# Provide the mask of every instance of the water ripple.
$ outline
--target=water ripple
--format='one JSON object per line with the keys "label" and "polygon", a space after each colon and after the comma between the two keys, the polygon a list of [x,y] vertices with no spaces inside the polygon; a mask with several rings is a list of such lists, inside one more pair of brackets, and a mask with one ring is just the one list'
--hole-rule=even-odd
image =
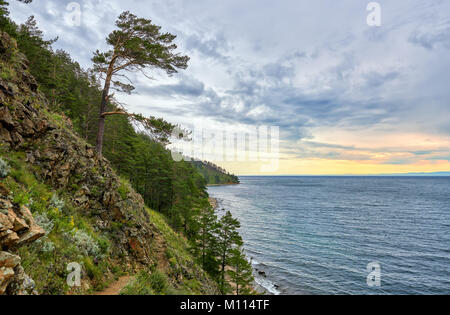
{"label": "water ripple", "polygon": [[[268,279],[258,279],[261,284],[275,288],[275,283],[280,285],[280,293],[301,294],[450,294],[450,178],[340,177],[243,177],[239,186],[210,187],[209,193],[219,199],[220,208],[228,209],[241,220],[247,254],[254,259],[254,264],[266,272]],[[380,262],[382,285],[379,289],[367,287],[367,264],[375,261]]]}

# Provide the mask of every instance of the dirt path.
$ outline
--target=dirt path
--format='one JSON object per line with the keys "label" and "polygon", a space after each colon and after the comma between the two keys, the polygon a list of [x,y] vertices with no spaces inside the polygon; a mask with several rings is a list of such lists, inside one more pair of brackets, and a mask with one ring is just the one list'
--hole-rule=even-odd
{"label": "dirt path", "polygon": [[155,240],[156,246],[155,250],[158,264],[157,265],[157,269],[163,272],[167,270],[169,266],[168,260],[166,254],[166,245],[164,240],[160,234],[156,234],[155,236]]}
{"label": "dirt path", "polygon": [[130,276],[126,276],[119,278],[116,282],[112,283],[109,287],[102,291],[94,294],[95,295],[101,295],[105,296],[110,295],[119,295],[121,291],[128,283],[134,277]]}
{"label": "dirt path", "polygon": [[[166,244],[162,236],[159,233],[155,235],[155,251],[158,264],[157,267],[158,270],[164,272],[169,268],[169,263],[166,254]],[[121,291],[133,278],[132,276],[125,276],[120,278],[116,282],[112,283],[109,287],[100,292],[95,293],[94,295],[105,295],[103,296],[112,295],[119,295]]]}

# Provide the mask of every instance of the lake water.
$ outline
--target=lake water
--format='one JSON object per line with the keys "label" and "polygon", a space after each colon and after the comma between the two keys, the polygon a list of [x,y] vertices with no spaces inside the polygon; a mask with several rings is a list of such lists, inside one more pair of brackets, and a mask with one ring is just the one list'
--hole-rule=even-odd
{"label": "lake water", "polygon": [[[273,294],[450,294],[450,177],[241,177],[241,185],[209,187],[210,195],[218,199],[220,207],[231,211],[242,223],[241,231],[248,256],[252,257],[255,268],[266,273],[267,277],[257,276],[256,281]],[[381,286],[369,287],[367,283],[367,265],[374,262],[381,266],[380,276]]]}

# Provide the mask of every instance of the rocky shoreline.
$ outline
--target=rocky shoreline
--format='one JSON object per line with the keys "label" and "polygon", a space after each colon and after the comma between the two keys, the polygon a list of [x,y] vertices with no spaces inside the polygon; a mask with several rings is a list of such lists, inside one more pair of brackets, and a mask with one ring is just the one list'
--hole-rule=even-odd
{"label": "rocky shoreline", "polygon": [[215,198],[210,197],[209,200],[209,202],[211,206],[214,210],[217,210],[218,208],[218,200]]}

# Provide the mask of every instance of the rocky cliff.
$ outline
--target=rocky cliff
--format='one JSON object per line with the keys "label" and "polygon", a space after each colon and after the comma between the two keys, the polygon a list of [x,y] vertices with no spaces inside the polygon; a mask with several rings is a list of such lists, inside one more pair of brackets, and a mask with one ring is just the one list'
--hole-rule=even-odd
{"label": "rocky cliff", "polygon": [[36,224],[30,211],[27,207],[12,204],[8,199],[0,198],[0,290],[0,295],[7,293],[13,295],[35,294],[35,282],[25,273],[21,263],[21,258],[17,255],[13,254],[7,251],[13,251],[19,247],[30,243],[44,236],[45,232],[41,227]]}
{"label": "rocky cliff", "polygon": [[[66,198],[66,202],[72,206],[63,215],[72,220],[74,215],[87,222],[92,233],[106,238],[109,244],[106,256],[110,263],[106,269],[116,263],[131,272],[144,268],[150,268],[160,264],[161,254],[157,252],[163,247],[160,242],[165,242],[161,232],[152,222],[142,199],[128,184],[120,180],[104,158],[98,158],[93,148],[75,134],[72,130],[70,121],[63,116],[48,112],[46,99],[38,90],[38,85],[27,70],[27,62],[24,56],[18,51],[14,41],[5,34],[0,34],[0,41],[0,145],[5,158],[14,153],[20,152],[25,160],[25,167],[32,172],[37,181],[45,183],[52,191],[62,193]],[[4,186],[0,193],[0,244],[2,251],[0,255],[0,292],[14,293],[9,289],[21,282],[23,288],[32,281],[24,273],[16,252],[17,247],[35,240],[44,235],[45,231],[35,224],[29,209],[15,202]],[[195,278],[202,284],[198,293],[206,293],[213,294],[217,292],[214,283],[193,263],[179,260],[173,269],[182,270],[181,275],[174,276],[173,270],[168,272],[175,287],[182,285],[184,278]],[[13,279],[18,279],[13,286]],[[105,274],[111,271],[103,270]]]}

